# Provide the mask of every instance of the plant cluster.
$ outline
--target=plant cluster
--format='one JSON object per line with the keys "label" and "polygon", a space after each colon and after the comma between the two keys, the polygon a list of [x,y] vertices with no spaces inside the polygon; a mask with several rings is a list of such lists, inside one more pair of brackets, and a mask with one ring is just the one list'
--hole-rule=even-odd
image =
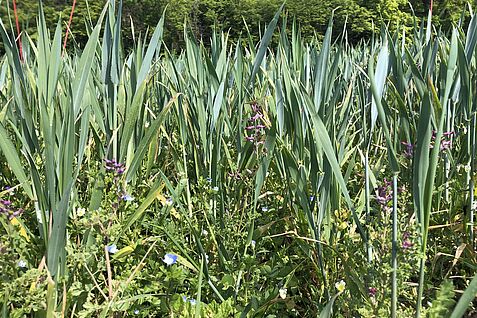
{"label": "plant cluster", "polygon": [[460,317],[473,314],[477,289],[475,249],[477,76],[477,16],[471,13],[468,27],[456,26],[447,34],[434,30],[432,20],[412,30],[411,41],[383,26],[378,37],[352,46],[344,32],[333,42],[333,20],[321,40],[304,41],[296,23],[277,30],[283,6],[273,15],[258,44],[252,36],[233,46],[226,33],[211,32],[209,47],[184,32],[184,51],[173,52],[163,43],[167,12],[160,19],[148,41],[140,36],[129,51],[124,50],[121,7],[108,2],[95,24],[88,24],[89,38],[82,50],[63,51],[62,22],[51,32],[40,1],[37,37],[20,43],[0,22],[0,32],[6,53],[0,59],[0,300],[1,316],[136,317]]}

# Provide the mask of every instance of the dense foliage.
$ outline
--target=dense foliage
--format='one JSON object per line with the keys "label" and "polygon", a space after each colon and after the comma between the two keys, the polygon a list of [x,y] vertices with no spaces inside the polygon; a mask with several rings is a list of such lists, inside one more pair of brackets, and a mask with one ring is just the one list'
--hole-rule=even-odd
{"label": "dense foliage", "polygon": [[208,46],[196,39],[193,32],[183,32],[183,49],[173,50],[162,42],[170,15],[167,10],[147,41],[138,36],[127,52],[122,40],[126,33],[120,9],[111,3],[89,27],[89,38],[80,48],[62,51],[63,23],[48,25],[40,5],[35,38],[25,33],[21,58],[14,38],[0,22],[0,33],[6,52],[0,58],[0,302],[2,317],[296,317],[458,317],[475,315],[477,284],[475,251],[477,76],[477,15],[443,33],[429,21],[406,31],[410,36],[401,38],[403,28],[382,26],[375,37],[352,46],[347,33],[333,32],[333,20],[324,34],[305,40],[296,22],[289,27],[279,8],[257,42],[254,36],[244,37],[242,43],[231,42],[226,32],[211,32]]}
{"label": "dense foliage", "polygon": [[[165,21],[164,41],[172,50],[182,48],[184,44],[184,22],[186,22],[197,38],[202,39],[208,44],[214,27],[229,32],[231,40],[236,41],[241,37],[246,38],[249,31],[256,42],[260,37],[260,32],[272,17],[283,1],[279,0],[264,1],[260,0],[123,0],[123,39],[126,47],[132,47],[134,40],[132,30],[138,35],[143,34],[149,29],[153,29],[159,20],[165,7],[168,6],[168,11]],[[349,41],[356,42],[363,38],[369,38],[372,33],[379,34],[379,25],[386,22],[392,31],[399,26],[413,27],[415,16],[419,25],[421,18],[427,16],[428,5],[426,0],[378,0],[374,1],[356,0],[288,0],[286,3],[289,27],[295,19],[300,26],[303,38],[310,40],[316,35],[323,36],[333,10],[336,36],[346,27]],[[83,46],[88,36],[85,20],[97,21],[105,0],[95,1],[79,0],[76,7],[72,29],[76,42]],[[434,26],[448,31],[451,26],[457,22],[466,8],[466,0],[449,0],[447,1],[434,1]],[[35,32],[38,7],[38,0],[23,0],[17,2],[19,17],[23,29],[33,36]],[[72,0],[45,0],[45,18],[48,26],[54,26],[61,15],[65,21],[70,13]],[[8,21],[8,8],[12,9],[12,0],[0,0],[0,17],[4,22]],[[244,22],[249,26],[247,31]],[[14,13],[10,12],[10,18]],[[131,20],[134,25],[132,29]]]}

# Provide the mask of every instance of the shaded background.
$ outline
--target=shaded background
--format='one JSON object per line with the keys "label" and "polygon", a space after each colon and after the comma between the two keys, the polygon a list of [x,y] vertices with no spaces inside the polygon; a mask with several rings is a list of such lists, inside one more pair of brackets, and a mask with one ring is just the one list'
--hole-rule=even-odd
{"label": "shaded background", "polygon": [[[133,21],[136,36],[143,35],[157,24],[164,9],[168,5],[165,26],[165,41],[169,48],[180,49],[183,43],[184,21],[191,31],[207,45],[210,33],[214,26],[229,32],[232,42],[247,36],[246,23],[254,40],[258,39],[260,31],[272,18],[274,13],[283,1],[277,0],[124,0],[123,19],[123,31],[124,45],[127,49],[135,42],[132,33],[131,21]],[[319,38],[325,32],[327,23],[335,7],[334,24],[336,33],[340,33],[346,24],[348,39],[354,43],[362,39],[369,38],[373,32],[377,32],[382,22],[389,24],[392,31],[401,25],[410,31],[416,18],[417,23],[421,22],[423,17],[427,16],[427,7],[426,0],[378,0],[374,1],[354,0],[287,0],[286,5],[286,14],[290,25],[295,18],[301,28],[302,35],[306,40],[315,36]],[[94,1],[78,0],[72,26],[74,41],[69,42],[82,46],[87,38],[87,22],[90,18],[94,23],[102,10],[105,0]],[[434,25],[446,32],[453,23],[457,23],[462,14],[468,9],[465,0],[434,1]],[[60,16],[66,27],[73,0],[43,0],[47,24],[53,29]],[[35,38],[35,30],[38,5],[38,0],[16,0],[22,30],[26,30],[31,37]],[[0,17],[9,30],[14,23],[12,0],[0,0]],[[477,0],[473,0],[471,5],[475,5]]]}

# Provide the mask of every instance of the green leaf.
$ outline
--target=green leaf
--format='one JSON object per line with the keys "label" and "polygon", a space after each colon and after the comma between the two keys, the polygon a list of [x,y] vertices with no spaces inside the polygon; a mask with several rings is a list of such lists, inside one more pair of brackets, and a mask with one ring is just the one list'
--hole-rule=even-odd
{"label": "green leaf", "polygon": [[450,317],[451,318],[459,318],[463,317],[472,301],[476,300],[475,299],[475,295],[477,294],[477,274],[472,280],[469,285],[466,289],[463,294],[460,298]]}
{"label": "green leaf", "polygon": [[0,140],[3,140],[0,143],[0,147],[12,171],[15,175],[28,196],[32,200],[34,199],[31,187],[29,183],[29,180],[24,170],[20,159],[17,153],[16,149],[14,145],[8,136],[8,133],[4,127],[0,122]]}

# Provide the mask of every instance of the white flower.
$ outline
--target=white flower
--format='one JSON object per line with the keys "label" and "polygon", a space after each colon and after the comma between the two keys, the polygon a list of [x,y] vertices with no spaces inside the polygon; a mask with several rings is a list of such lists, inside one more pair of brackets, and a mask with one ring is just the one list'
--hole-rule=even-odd
{"label": "white flower", "polygon": [[77,216],[81,217],[81,216],[85,215],[86,211],[85,208],[79,208],[76,210]]}
{"label": "white flower", "polygon": [[218,186],[215,186],[211,189],[215,192],[218,192],[219,190]]}
{"label": "white flower", "polygon": [[335,283],[335,286],[338,291],[339,292],[343,292],[345,289],[346,285],[345,281],[341,280],[340,281]]}
{"label": "white flower", "polygon": [[254,240],[252,240],[251,243],[251,247],[254,249],[256,245],[256,241]]}
{"label": "white flower", "polygon": [[208,235],[208,231],[205,229],[203,229],[202,232],[203,235],[206,236]]}
{"label": "white flower", "polygon": [[287,295],[287,288],[280,288],[279,293],[280,298],[285,299]]}
{"label": "white flower", "polygon": [[109,245],[107,248],[107,251],[111,254],[116,254],[114,253],[118,252],[117,246],[115,244],[111,244],[113,245]]}
{"label": "white flower", "polygon": [[26,268],[27,267],[27,263],[23,260],[21,260],[17,263],[18,267],[22,268]]}
{"label": "white flower", "polygon": [[168,253],[164,255],[163,262],[167,264],[169,266],[176,263],[178,258],[178,256],[174,254]]}
{"label": "white flower", "polygon": [[132,195],[126,194],[122,196],[122,199],[125,201],[133,201],[134,199],[134,197],[130,196]]}
{"label": "white flower", "polygon": [[169,198],[166,199],[165,204],[168,206],[172,206],[173,202],[173,199],[169,197]]}

